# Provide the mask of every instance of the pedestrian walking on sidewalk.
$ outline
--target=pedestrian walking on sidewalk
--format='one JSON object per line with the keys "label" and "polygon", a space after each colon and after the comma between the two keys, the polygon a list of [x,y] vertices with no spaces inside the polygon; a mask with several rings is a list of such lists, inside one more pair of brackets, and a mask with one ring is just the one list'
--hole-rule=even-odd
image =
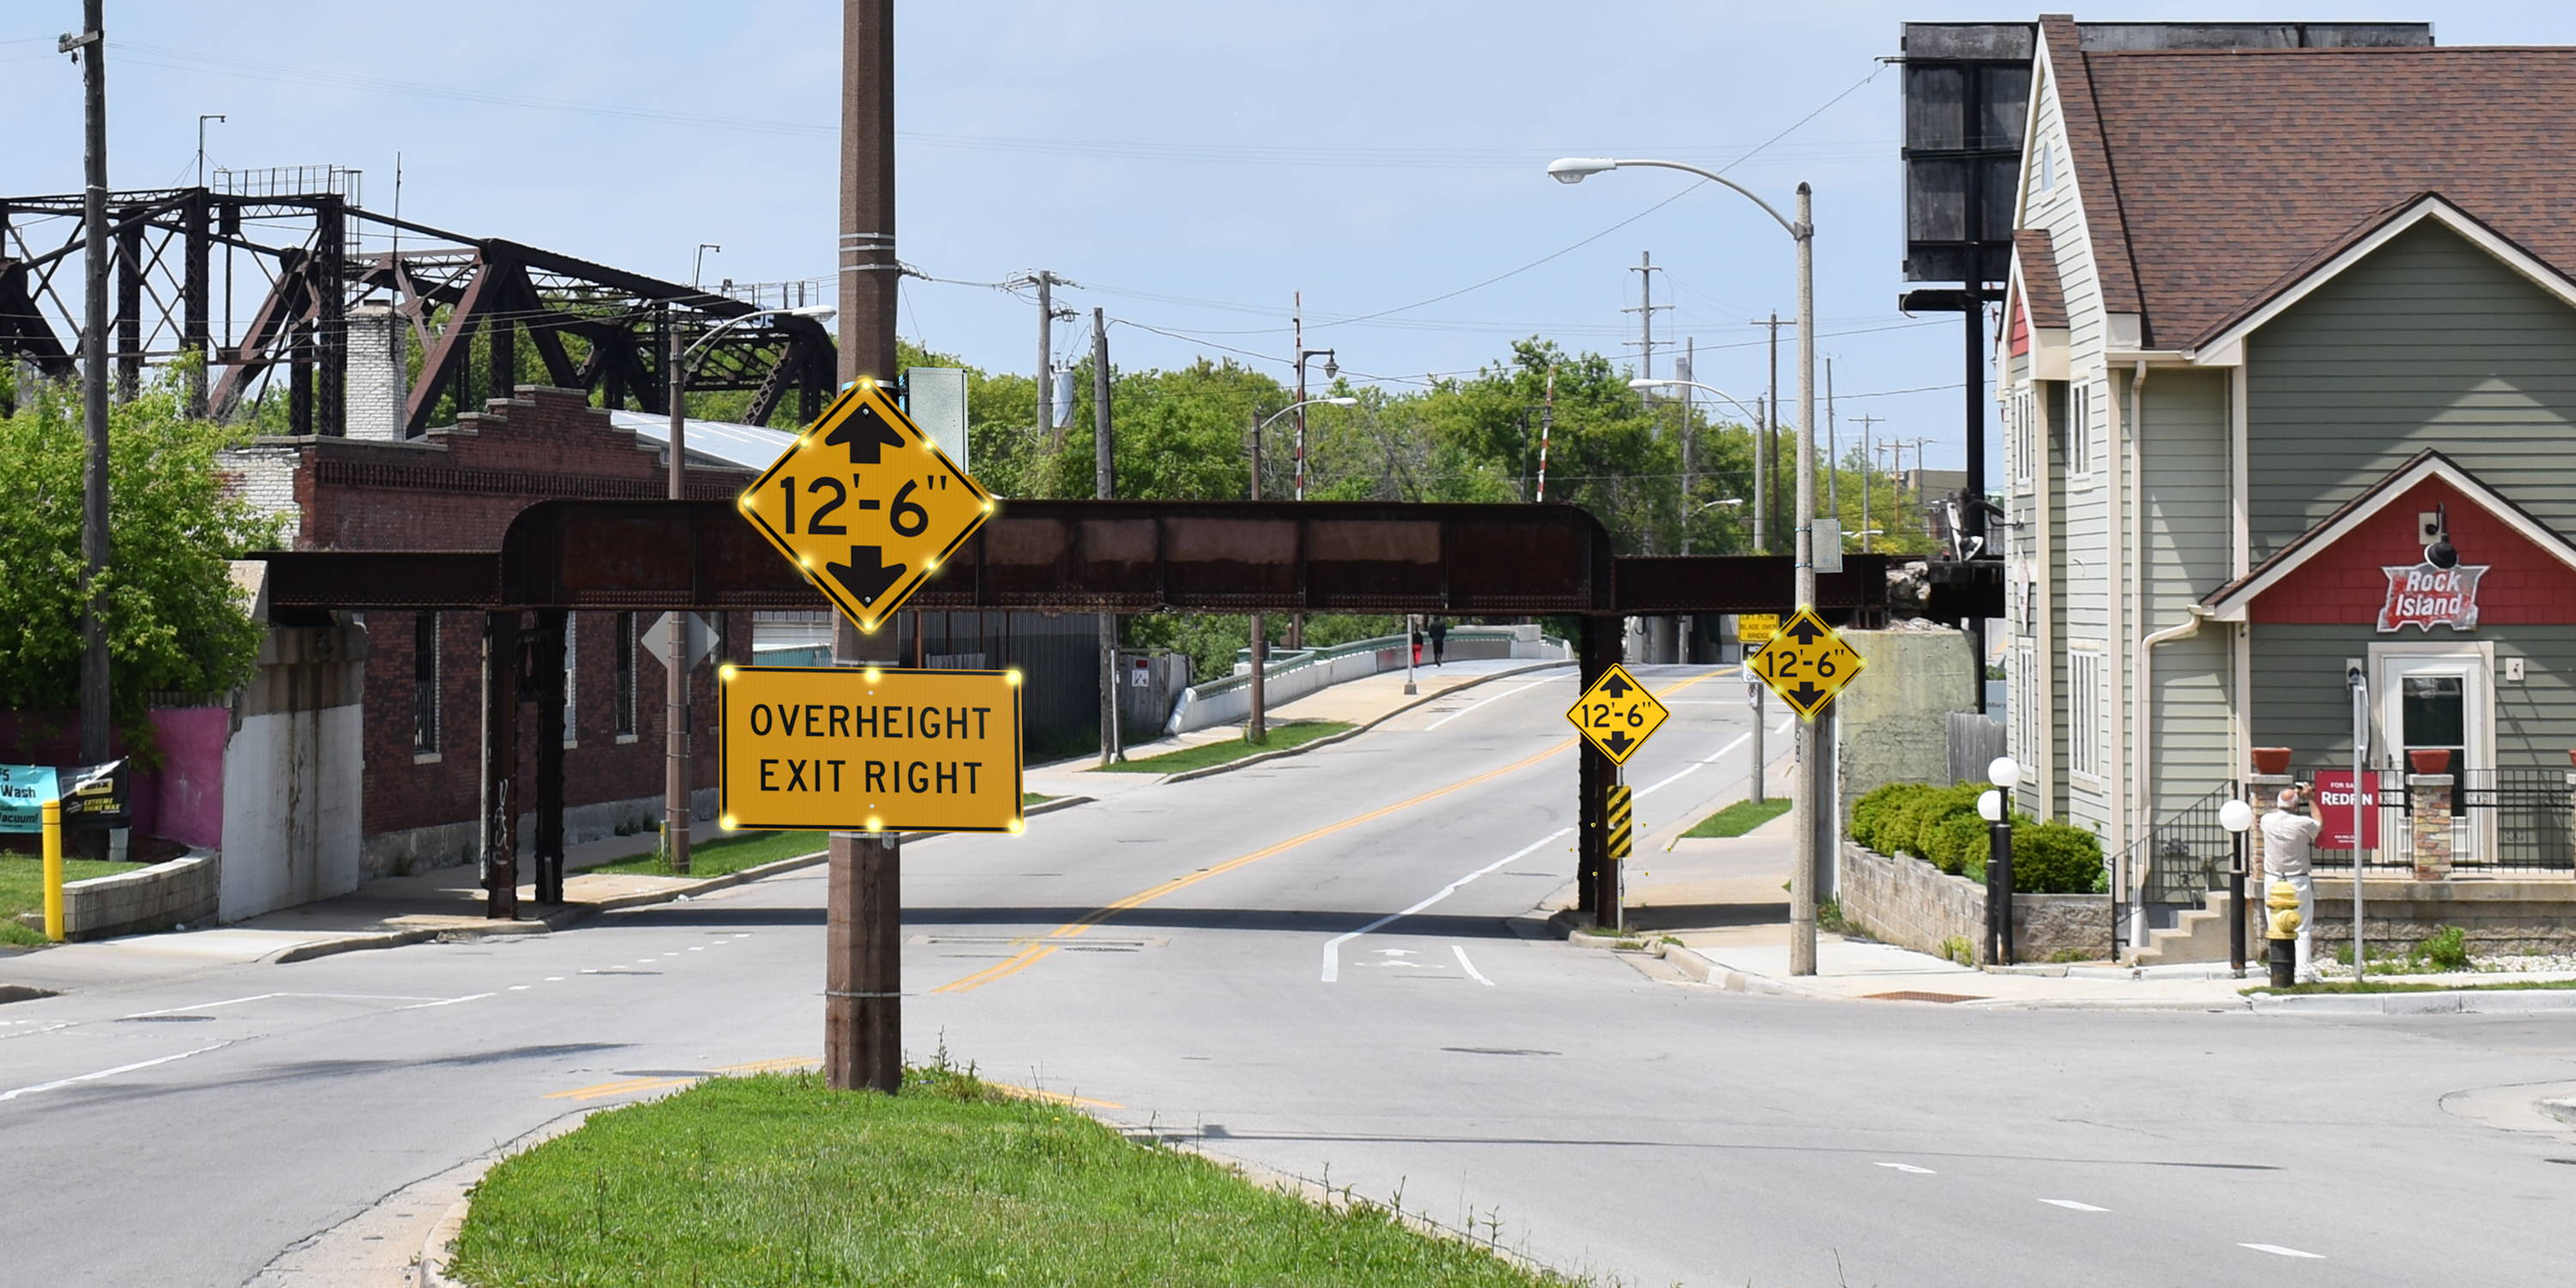
{"label": "pedestrian walking on sidewalk", "polygon": [[2298,897],[2299,926],[2295,942],[2295,977],[2300,983],[2313,982],[2316,976],[2312,961],[2312,926],[2314,914],[2312,854],[2322,826],[2310,811],[2311,786],[2300,784],[2279,792],[2276,810],[2265,815],[2261,822],[2264,845],[2264,866],[2267,880],[2291,884]]}
{"label": "pedestrian walking on sidewalk", "polygon": [[1434,618],[1430,623],[1428,630],[1432,651],[1432,666],[1439,666],[1445,653],[1445,642],[1448,630],[1444,619]]}

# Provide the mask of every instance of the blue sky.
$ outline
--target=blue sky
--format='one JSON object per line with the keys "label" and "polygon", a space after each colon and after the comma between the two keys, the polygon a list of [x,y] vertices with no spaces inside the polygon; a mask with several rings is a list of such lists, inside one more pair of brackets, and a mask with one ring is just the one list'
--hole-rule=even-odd
{"label": "blue sky", "polygon": [[[1555,155],[1651,155],[1717,166],[1785,207],[1798,180],[1816,186],[1821,351],[1833,356],[1840,414],[1885,417],[1878,434],[1930,438],[1930,464],[1956,464],[1962,439],[1958,320],[1899,316],[1898,72],[1875,61],[1894,52],[1901,20],[2028,19],[1995,4],[1330,1],[1281,4],[912,2],[898,5],[899,248],[903,260],[946,282],[906,282],[903,333],[992,370],[1034,366],[1034,306],[985,284],[1044,267],[1082,284],[1057,296],[1087,317],[1055,332],[1060,355],[1086,344],[1088,309],[1106,308],[1120,366],[1180,365],[1205,352],[1285,373],[1291,293],[1304,291],[1309,347],[1336,347],[1345,370],[1398,385],[1495,361],[1517,336],[1545,333],[1570,348],[1631,355],[1639,251],[1657,262],[1657,337],[1695,337],[1701,379],[1750,398],[1767,374],[1755,316],[1794,312],[1790,243],[1752,204],[1713,186],[1656,208],[1691,182],[1671,172],[1626,171],[1563,187],[1541,173]],[[211,165],[339,164],[364,169],[367,205],[389,209],[396,152],[403,154],[405,216],[685,281],[704,241],[709,282],[829,278],[834,228],[839,6],[827,0],[744,0],[740,3],[447,0],[432,9],[301,0],[228,7],[172,0],[109,0],[112,183],[143,188],[188,181],[199,112],[225,113],[207,142]],[[79,73],[51,44],[80,21],[78,0],[0,3],[0,193],[73,192],[79,180]],[[2533,4],[2182,5],[2130,0],[2099,18],[2424,19],[2444,45],[2576,43],[2576,7]],[[1794,347],[1783,335],[1783,399],[1790,396]]]}

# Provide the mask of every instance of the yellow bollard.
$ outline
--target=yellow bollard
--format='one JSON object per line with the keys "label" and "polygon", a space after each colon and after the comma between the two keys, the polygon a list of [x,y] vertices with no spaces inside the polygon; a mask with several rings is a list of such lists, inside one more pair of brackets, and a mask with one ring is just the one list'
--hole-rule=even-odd
{"label": "yellow bollard", "polygon": [[61,942],[65,939],[64,866],[60,801],[45,801],[41,807],[42,851],[42,895],[46,937],[52,942]]}

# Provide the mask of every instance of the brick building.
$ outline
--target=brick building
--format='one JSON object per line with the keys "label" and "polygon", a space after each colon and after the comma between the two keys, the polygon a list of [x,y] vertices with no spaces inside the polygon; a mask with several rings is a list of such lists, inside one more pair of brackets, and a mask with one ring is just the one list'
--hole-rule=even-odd
{"label": "brick building", "polygon": [[[293,548],[310,550],[497,550],[512,518],[528,505],[547,498],[650,499],[666,494],[666,467],[660,445],[619,427],[579,391],[520,385],[514,394],[417,439],[399,439],[399,419],[352,413],[347,437],[261,438],[227,458],[241,488],[264,507],[288,515]],[[475,861],[478,846],[483,648],[481,614],[373,613],[356,622],[366,630],[360,878]],[[665,713],[663,672],[638,639],[654,613],[575,613],[568,627],[564,754],[567,843],[654,825],[662,810]],[[718,621],[720,647],[692,676],[696,810],[712,818],[716,759],[712,668],[716,660],[751,660],[750,621]],[[718,500],[738,493],[751,474],[692,464],[689,494]],[[534,764],[537,732],[524,716],[520,763]],[[352,318],[353,349],[364,345],[366,318]],[[353,404],[365,386],[353,377]]]}

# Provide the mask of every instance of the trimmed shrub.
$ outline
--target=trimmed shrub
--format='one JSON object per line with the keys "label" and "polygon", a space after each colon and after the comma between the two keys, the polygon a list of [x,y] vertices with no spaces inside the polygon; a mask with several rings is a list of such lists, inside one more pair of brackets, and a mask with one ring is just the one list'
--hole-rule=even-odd
{"label": "trimmed shrub", "polygon": [[1895,847],[1889,839],[1889,825],[1899,812],[1920,797],[1942,790],[1929,784],[1899,782],[1882,785],[1863,795],[1853,806],[1849,837],[1855,843],[1883,853],[1892,853]]}
{"label": "trimmed shrub", "polygon": [[1881,837],[1893,844],[1893,849],[1882,848],[1881,853],[1904,853],[1928,860],[1933,858],[1929,848],[1935,832],[1945,820],[1963,813],[1975,822],[1976,801],[1983,788],[1963,784],[1955,787],[1933,789],[1912,801],[1881,826]]}
{"label": "trimmed shrub", "polygon": [[1961,876],[1972,861],[1980,865],[1990,846],[1988,825],[1972,811],[1968,813],[1947,815],[1931,825],[1923,847],[1924,857],[1942,872]]}
{"label": "trimmed shrub", "polygon": [[2020,822],[2014,830],[2012,852],[2013,886],[2017,893],[2093,893],[2104,871],[2101,839],[2089,830],[2059,822],[2034,823]]}

